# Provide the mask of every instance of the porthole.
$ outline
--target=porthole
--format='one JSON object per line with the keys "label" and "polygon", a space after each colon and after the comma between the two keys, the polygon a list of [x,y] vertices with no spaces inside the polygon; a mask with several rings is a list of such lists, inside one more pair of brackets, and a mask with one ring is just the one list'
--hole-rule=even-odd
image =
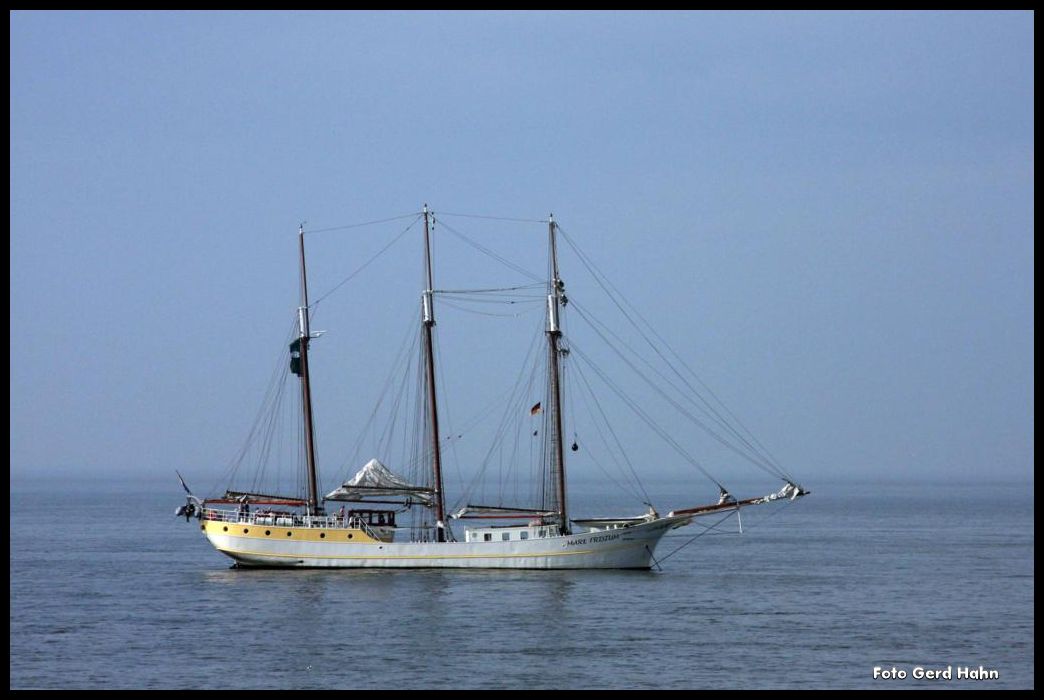
{"label": "porthole", "polygon": [[229,527],[225,526],[223,527],[223,531],[227,532]]}
{"label": "porthole", "polygon": [[265,533],[266,536],[268,536],[272,533],[271,532],[270,530],[266,530]]}
{"label": "porthole", "polygon": [[353,538],[353,534],[352,533],[348,533],[347,535],[347,539],[351,539]]}
{"label": "porthole", "polygon": [[244,528],[243,532],[245,533],[243,534],[247,534],[249,533],[249,529],[248,528]]}
{"label": "porthole", "polygon": [[325,533],[320,533],[320,538],[325,538]]}
{"label": "porthole", "polygon": [[292,536],[292,532],[291,531],[287,531],[287,533],[286,533],[288,537]]}

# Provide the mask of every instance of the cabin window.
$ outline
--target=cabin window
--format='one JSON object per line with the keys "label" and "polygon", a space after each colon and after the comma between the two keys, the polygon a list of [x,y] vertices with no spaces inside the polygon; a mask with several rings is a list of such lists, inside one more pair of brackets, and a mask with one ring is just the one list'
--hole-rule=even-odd
{"label": "cabin window", "polygon": [[546,537],[546,531],[545,529],[541,529],[540,531],[539,529],[539,536],[542,537]]}
{"label": "cabin window", "polygon": [[505,532],[503,533],[502,534],[502,541],[506,541],[510,540],[510,533],[506,532]]}
{"label": "cabin window", "polygon": [[492,534],[490,533],[484,533],[483,537],[485,542],[486,541],[491,541],[492,539]]}
{"label": "cabin window", "polygon": [[528,538],[529,533],[527,531],[524,531],[520,532],[520,539],[525,540],[529,539]]}

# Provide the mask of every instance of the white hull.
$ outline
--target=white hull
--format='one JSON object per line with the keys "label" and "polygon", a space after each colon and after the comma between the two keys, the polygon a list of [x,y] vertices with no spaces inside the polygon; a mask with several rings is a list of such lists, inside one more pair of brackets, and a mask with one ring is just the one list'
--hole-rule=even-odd
{"label": "white hull", "polygon": [[216,549],[244,566],[303,568],[477,568],[546,569],[649,569],[656,544],[668,530],[688,523],[692,518],[684,516],[662,518],[643,524],[622,528],[520,541],[488,542],[419,542],[337,541],[335,530],[330,532],[331,538],[322,540],[291,540],[273,537],[241,534],[242,529],[234,527],[225,532],[218,527],[204,527],[204,533]]}

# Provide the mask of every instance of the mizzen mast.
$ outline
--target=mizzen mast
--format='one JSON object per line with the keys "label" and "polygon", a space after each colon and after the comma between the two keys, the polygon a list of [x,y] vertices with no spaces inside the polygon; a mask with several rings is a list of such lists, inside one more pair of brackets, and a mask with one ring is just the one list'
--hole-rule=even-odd
{"label": "mizzen mast", "polygon": [[433,298],[433,280],[429,223],[430,214],[426,203],[423,210],[425,226],[425,265],[427,286],[422,295],[422,321],[424,348],[426,363],[426,378],[431,445],[434,495],[434,506],[436,522],[436,537],[438,542],[446,542],[443,487],[439,430],[437,408],[432,329],[435,324]]}
{"label": "mizzen mast", "polygon": [[551,407],[549,418],[551,433],[551,476],[556,496],[554,507],[557,515],[559,531],[564,534],[570,532],[566,504],[565,471],[562,425],[560,367],[560,341],[559,306],[565,304],[564,284],[559,277],[556,242],[556,225],[551,214],[549,220],[550,277],[549,283],[547,332],[549,359],[549,376]]}

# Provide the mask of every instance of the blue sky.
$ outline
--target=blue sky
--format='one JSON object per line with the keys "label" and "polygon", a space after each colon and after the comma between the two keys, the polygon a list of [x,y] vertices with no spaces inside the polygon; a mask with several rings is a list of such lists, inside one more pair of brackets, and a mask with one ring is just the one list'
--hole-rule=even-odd
{"label": "blue sky", "polygon": [[[208,484],[239,448],[253,419],[297,306],[296,231],[393,217],[421,209],[539,219],[550,213],[784,465],[805,483],[823,479],[1031,479],[1033,458],[1033,17],[1031,13],[129,13],[14,12],[11,18],[11,475],[168,477],[174,469]],[[326,481],[332,483],[384,376],[421,289],[419,238],[397,246],[325,303],[315,325],[328,331],[317,351],[317,411]],[[446,310],[438,326],[453,416],[464,417],[502,368],[494,332],[460,322]],[[402,221],[310,236],[313,295],[330,288],[402,230]],[[542,226],[445,218],[452,226],[542,275],[546,232]],[[436,229],[438,286],[517,282],[518,277],[440,236]],[[564,253],[563,274],[577,300],[599,308],[600,291]],[[633,452],[688,474],[646,436],[628,436]],[[687,424],[666,417],[664,425],[701,456],[703,445]],[[729,457],[712,453],[707,464],[717,476],[731,473]],[[580,461],[576,478],[598,475]]]}

